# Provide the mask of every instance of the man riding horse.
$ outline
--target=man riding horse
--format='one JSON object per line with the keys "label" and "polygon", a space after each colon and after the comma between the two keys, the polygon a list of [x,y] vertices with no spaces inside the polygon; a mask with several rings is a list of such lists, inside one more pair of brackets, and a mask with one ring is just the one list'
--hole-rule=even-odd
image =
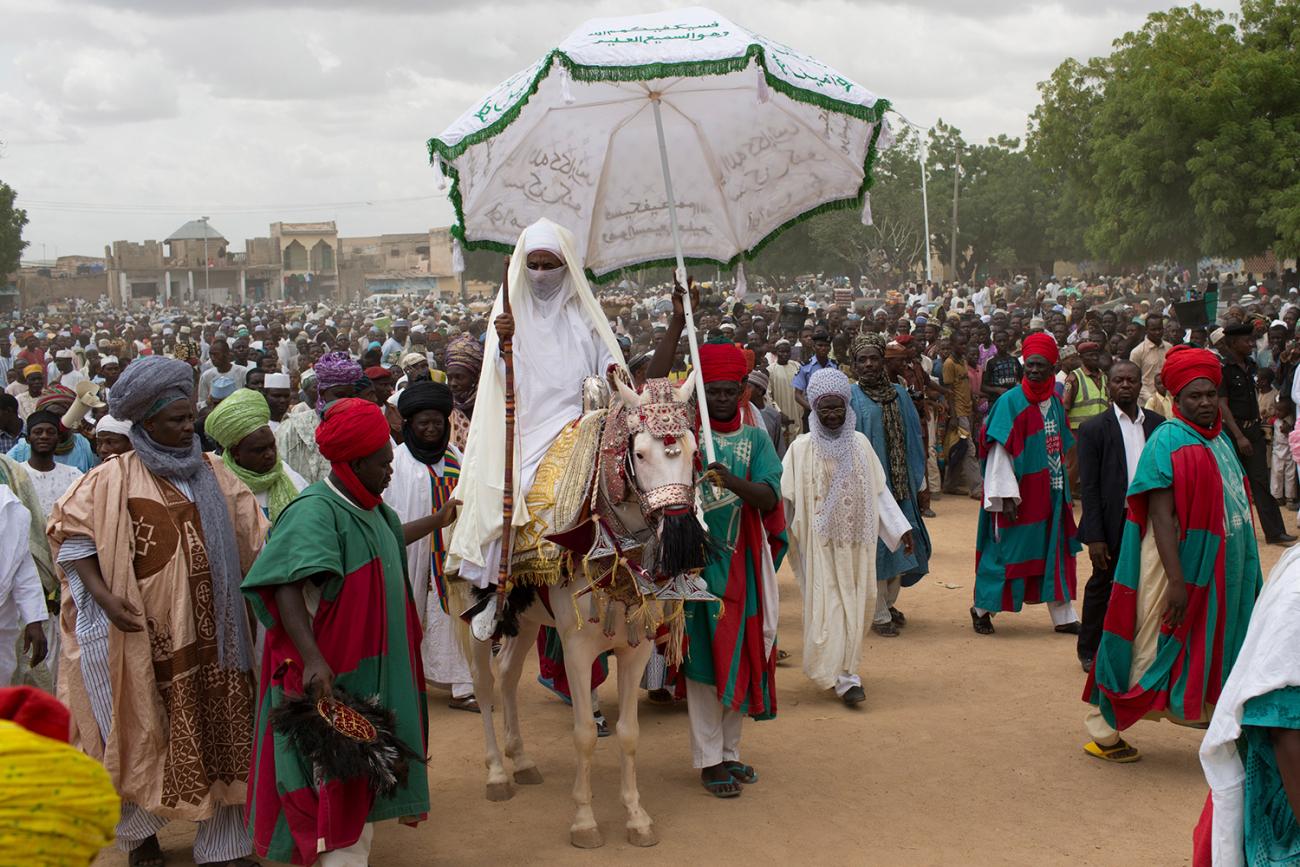
{"label": "man riding horse", "polygon": [[[502,312],[501,298],[496,304],[495,329],[485,339],[484,361],[457,495],[464,505],[449,550],[449,568],[480,591],[496,582],[502,541],[506,389],[504,371],[498,354],[502,342],[513,338],[517,443],[514,471],[512,526],[521,529],[529,520],[526,501],[543,458],[563,429],[582,414],[582,382],[589,377],[604,378],[612,366],[625,369],[620,349],[604,313],[589,287],[571,232],[543,218],[527,228],[519,241],[522,254],[511,258],[508,279],[511,313]],[[502,614],[489,608],[488,617]]]}

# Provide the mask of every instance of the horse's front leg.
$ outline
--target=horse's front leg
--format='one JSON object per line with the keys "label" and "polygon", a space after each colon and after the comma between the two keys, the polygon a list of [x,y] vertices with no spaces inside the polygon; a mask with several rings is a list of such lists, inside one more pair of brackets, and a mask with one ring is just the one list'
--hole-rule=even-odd
{"label": "horse's front leg", "polygon": [[641,681],[653,648],[653,639],[646,638],[635,647],[620,647],[615,650],[618,669],[619,715],[616,731],[621,750],[622,776],[622,797],[628,816],[626,828],[628,841],[634,845],[646,847],[655,845],[658,841],[651,819],[641,806],[636,776],[636,755],[639,736],[638,703]]}
{"label": "horse's front leg", "polygon": [[570,832],[571,844],[580,848],[598,848],[605,843],[595,820],[591,805],[592,797],[590,780],[592,759],[597,739],[597,734],[591,699],[591,672],[593,663],[600,650],[594,645],[600,638],[597,628],[588,628],[578,632],[561,632],[567,678],[570,686],[574,724],[574,738],[576,758],[575,779],[573,793],[576,811]]}
{"label": "horse's front leg", "polygon": [[504,719],[505,755],[513,762],[515,782],[522,785],[536,785],[543,782],[542,776],[534,761],[525,754],[518,711],[518,698],[517,691],[526,658],[535,641],[539,625],[524,613],[520,618],[520,633],[506,643],[498,659],[500,670]]}
{"label": "horse's front leg", "polygon": [[490,641],[473,641],[470,661],[471,675],[479,705],[484,730],[485,752],[484,764],[487,770],[486,796],[489,801],[503,801],[512,798],[513,791],[504,767],[501,752],[498,745],[494,724],[494,698],[495,692]]}

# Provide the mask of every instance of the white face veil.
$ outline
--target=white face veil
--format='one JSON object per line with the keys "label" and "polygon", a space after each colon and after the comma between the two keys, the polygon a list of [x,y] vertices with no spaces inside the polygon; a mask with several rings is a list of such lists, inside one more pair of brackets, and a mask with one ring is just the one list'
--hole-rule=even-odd
{"label": "white face veil", "polygon": [[525,271],[530,290],[539,301],[550,302],[558,296],[567,282],[568,270],[557,225],[547,221],[539,221],[526,228],[523,237],[523,242],[525,257],[532,253],[542,251],[551,253],[562,263],[559,267],[549,270],[535,269],[526,265]]}

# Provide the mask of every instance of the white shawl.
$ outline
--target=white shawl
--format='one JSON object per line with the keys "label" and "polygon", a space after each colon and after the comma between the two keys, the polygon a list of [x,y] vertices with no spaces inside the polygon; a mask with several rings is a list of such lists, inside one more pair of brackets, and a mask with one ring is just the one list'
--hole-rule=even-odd
{"label": "white shawl", "polygon": [[[583,345],[595,347],[591,357],[624,366],[622,354],[605,314],[592,293],[570,231],[542,219],[559,237],[568,274],[563,288],[551,302],[540,304],[533,296],[526,272],[525,229],[514,250],[508,272],[512,311],[516,325],[514,341],[516,400],[516,418],[512,524],[518,528],[530,518],[523,501],[533,477],[524,475],[525,465],[533,470],[563,426],[577,417],[581,409],[581,382],[554,373],[574,367],[575,360],[562,350],[566,343],[553,330],[558,319],[563,325],[577,321],[560,308],[577,305],[585,333],[578,336]],[[457,494],[462,504],[449,549],[448,570],[459,571],[462,560],[487,569],[487,549],[501,534],[503,514],[505,418],[504,365],[500,362],[498,341],[493,323],[503,309],[499,290],[489,318],[482,371]],[[585,363],[584,375],[605,375],[600,362]]]}
{"label": "white shawl", "polygon": [[1253,610],[1245,640],[1222,692],[1200,749],[1202,767],[1212,791],[1213,806],[1212,853],[1214,867],[1233,867],[1244,864],[1244,789],[1245,771],[1236,747],[1244,708],[1248,700],[1290,686],[1300,686],[1300,568],[1300,545],[1286,552],[1274,567]]}

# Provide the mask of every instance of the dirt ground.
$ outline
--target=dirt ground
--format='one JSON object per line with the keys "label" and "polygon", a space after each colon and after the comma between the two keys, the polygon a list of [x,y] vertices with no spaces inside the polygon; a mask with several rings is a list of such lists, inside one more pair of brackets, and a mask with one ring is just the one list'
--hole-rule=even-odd
{"label": "dirt ground", "polygon": [[[546,778],[542,786],[520,787],[508,803],[485,801],[480,717],[448,709],[444,693],[430,695],[431,820],[415,830],[386,823],[377,829],[372,865],[649,864],[700,859],[712,864],[1103,865],[1176,865],[1190,863],[1191,835],[1207,791],[1196,757],[1200,733],[1164,723],[1140,723],[1126,737],[1144,752],[1141,763],[1112,767],[1084,754],[1082,673],[1076,659],[1074,637],[1055,634],[1041,605],[995,618],[996,636],[976,636],[966,613],[972,598],[976,503],[950,496],[934,504],[939,516],[928,524],[936,548],[927,580],[903,592],[899,605],[910,621],[901,638],[885,639],[868,632],[860,669],[868,699],[859,709],[847,709],[828,691],[817,690],[801,673],[801,604],[792,573],[782,568],[780,645],[793,655],[778,671],[779,715],[774,721],[744,724],[742,755],[762,777],[738,799],[723,801],[708,796],[691,767],[685,708],[642,705],[638,773],[642,804],[655,821],[661,843],[653,849],[639,850],[625,843],[616,739],[599,740],[593,771],[596,816],[607,841],[603,849],[585,853],[568,844],[573,763],[570,711],[534,682],[537,661],[531,660],[519,695],[525,742]],[[160,836],[170,865],[188,865],[192,826],[175,822]],[[1282,551],[1261,541],[1265,576]],[[617,705],[612,681],[600,689],[607,715]],[[106,852],[95,864],[110,867],[127,863],[121,854]],[[1087,556],[1079,557],[1080,592],[1089,570]]]}

